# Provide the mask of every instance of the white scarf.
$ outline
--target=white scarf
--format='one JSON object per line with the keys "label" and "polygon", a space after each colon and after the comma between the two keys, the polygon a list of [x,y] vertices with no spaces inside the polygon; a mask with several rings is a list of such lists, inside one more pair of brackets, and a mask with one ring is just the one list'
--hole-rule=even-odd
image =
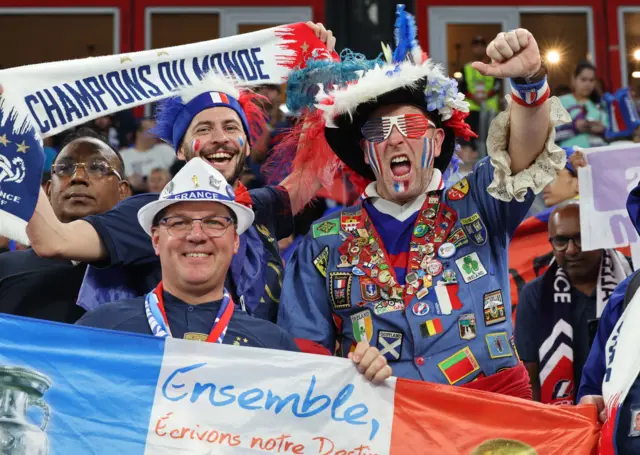
{"label": "white scarf", "polygon": [[301,65],[309,58],[334,58],[306,24],[298,23],[226,38],[162,49],[26,66],[0,71],[0,83],[4,90],[0,103],[0,234],[28,245],[25,227],[33,212],[38,196],[44,159],[42,139],[102,116],[161,100],[170,96],[181,87],[195,84],[207,73],[212,72],[231,77],[240,85],[279,84],[284,82],[292,69]]}

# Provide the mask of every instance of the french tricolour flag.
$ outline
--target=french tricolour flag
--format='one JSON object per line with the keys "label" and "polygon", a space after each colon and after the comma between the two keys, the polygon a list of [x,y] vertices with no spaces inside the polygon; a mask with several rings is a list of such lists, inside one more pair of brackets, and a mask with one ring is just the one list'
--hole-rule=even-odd
{"label": "french tricolour flag", "polygon": [[[583,406],[560,408],[476,390],[394,378],[373,386],[348,359],[242,346],[242,338],[233,346],[99,330],[0,314],[0,408],[14,411],[16,423],[22,418],[44,430],[33,430],[47,436],[30,439],[29,454],[46,448],[51,455],[125,453],[129,455],[294,453],[336,455],[346,453],[397,455],[436,453],[481,453],[499,449],[501,443],[533,448],[544,454],[590,453],[597,443],[598,428],[594,409]],[[23,416],[11,400],[23,399],[43,405],[30,405]]]}

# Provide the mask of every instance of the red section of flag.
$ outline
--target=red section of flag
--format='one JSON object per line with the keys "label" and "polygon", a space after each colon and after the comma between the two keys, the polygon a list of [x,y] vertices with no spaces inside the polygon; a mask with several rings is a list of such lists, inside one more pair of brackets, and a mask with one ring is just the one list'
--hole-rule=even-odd
{"label": "red section of flag", "polygon": [[[552,406],[503,395],[460,387],[414,381],[399,378],[396,383],[390,455],[424,454],[537,453],[543,455],[594,454],[597,447],[599,432],[596,407],[592,405],[570,406]],[[487,381],[490,377],[477,381]]]}
{"label": "red section of flag", "polygon": [[620,411],[620,407],[615,400],[607,414],[607,419],[602,429],[600,438],[599,455],[617,455],[616,444],[616,431],[617,427],[616,423],[618,419],[618,414]]}
{"label": "red section of flag", "polygon": [[229,100],[227,95],[225,93],[219,92],[218,91],[221,101],[224,103],[229,104]]}

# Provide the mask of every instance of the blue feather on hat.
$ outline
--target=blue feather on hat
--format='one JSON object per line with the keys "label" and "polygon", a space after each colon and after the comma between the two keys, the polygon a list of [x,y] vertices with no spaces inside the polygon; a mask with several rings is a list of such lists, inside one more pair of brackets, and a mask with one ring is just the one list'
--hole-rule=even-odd
{"label": "blue feather on hat", "polygon": [[397,5],[396,13],[397,15],[394,32],[396,48],[393,53],[392,62],[395,63],[399,63],[403,61],[408,57],[410,59],[414,59],[414,51],[419,48],[417,40],[417,29],[414,16],[405,11],[405,5]]}

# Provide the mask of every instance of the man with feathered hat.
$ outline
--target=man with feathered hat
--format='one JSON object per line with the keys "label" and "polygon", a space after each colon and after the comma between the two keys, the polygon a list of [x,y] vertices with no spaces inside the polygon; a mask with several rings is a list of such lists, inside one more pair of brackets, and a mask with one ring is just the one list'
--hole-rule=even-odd
{"label": "man with feathered hat", "polygon": [[[266,127],[265,115],[258,105],[262,98],[250,90],[237,87],[233,81],[211,73],[201,81],[180,91],[160,105],[155,132],[159,137],[173,146],[178,159],[187,161],[199,156],[223,174],[227,181],[218,184],[228,186],[238,202],[251,206],[256,215],[254,224],[241,235],[238,253],[233,258],[227,277],[227,286],[236,303],[252,315],[274,321],[276,316],[283,268],[277,244],[278,239],[289,236],[293,227],[293,215],[304,206],[305,201],[290,203],[289,194],[298,189],[284,182],[279,186],[247,191],[237,179],[250,152],[250,146]],[[106,302],[145,294],[160,282],[160,265],[146,234],[134,221],[140,208],[159,198],[157,192],[131,197],[106,213],[63,225],[55,217],[48,202],[41,196],[27,230],[34,250],[41,256],[62,258],[108,266],[108,271],[90,268],[77,302],[88,310]],[[336,38],[321,24],[306,23],[332,54]],[[204,184],[194,176],[192,189],[196,190]],[[170,184],[164,191],[172,192]]]}
{"label": "man with feathered hat", "polygon": [[554,144],[554,125],[568,119],[556,98],[551,99],[537,42],[524,28],[499,34],[486,49],[492,64],[473,63],[482,74],[511,79],[510,107],[493,121],[487,143],[489,157],[477,164],[473,172],[446,190],[442,177],[454,153],[456,138],[473,135],[464,121],[469,108],[455,81],[446,77],[441,68],[426,57],[416,43],[414,19],[400,8],[396,25],[396,50],[384,49],[385,63],[363,72],[358,79],[340,86],[322,87],[316,98],[317,112],[310,114],[299,133],[301,142],[295,165],[324,160],[329,166],[339,160],[360,175],[364,188],[360,203],[316,222],[286,267],[277,323],[294,335],[317,342],[345,357],[363,340],[377,346],[399,377],[478,388],[530,398],[529,378],[513,347],[506,248],[511,235],[526,214],[534,198],[565,166],[565,152]]}

